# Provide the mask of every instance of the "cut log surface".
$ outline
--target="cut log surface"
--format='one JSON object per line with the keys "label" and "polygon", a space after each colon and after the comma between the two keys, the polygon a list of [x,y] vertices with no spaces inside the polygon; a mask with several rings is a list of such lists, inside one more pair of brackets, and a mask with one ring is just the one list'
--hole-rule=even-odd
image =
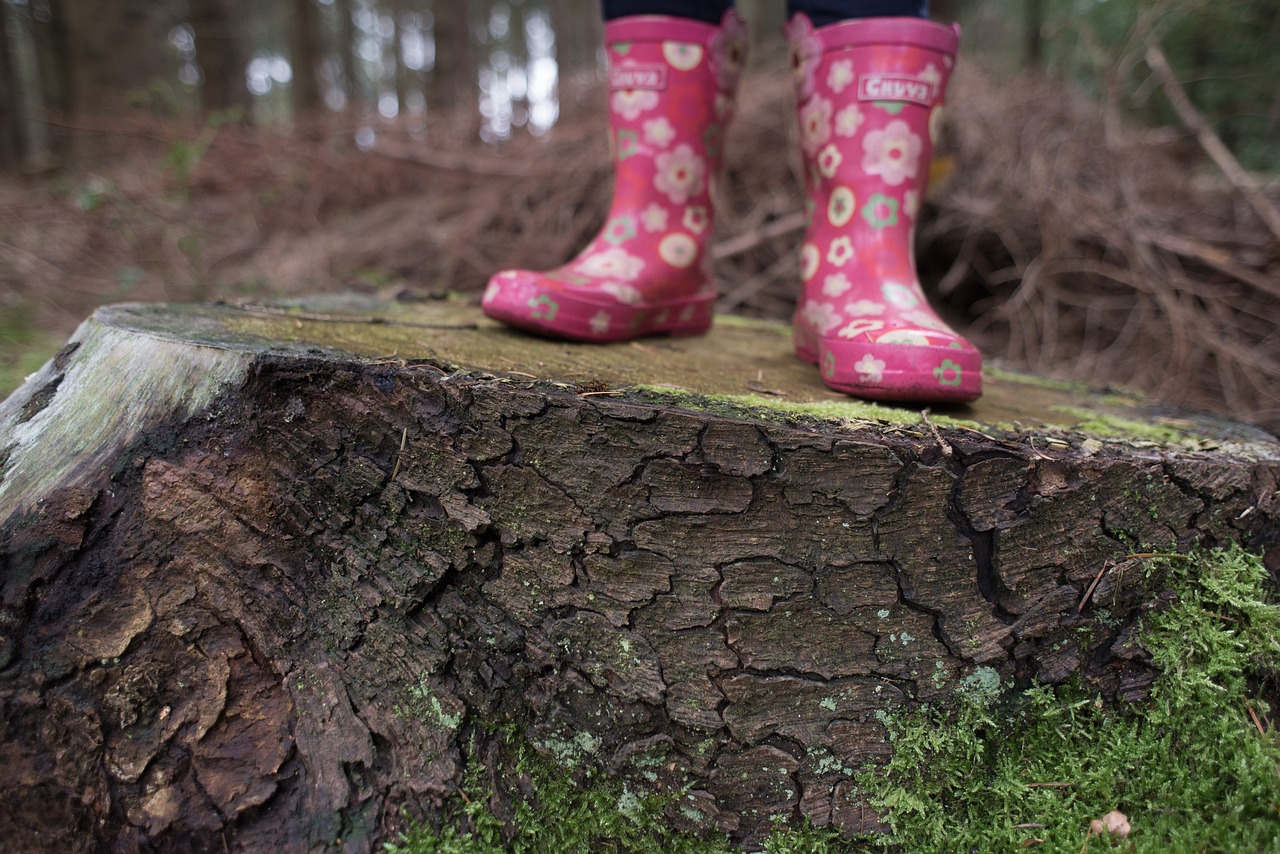
{"label": "cut log surface", "polygon": [[602,346],[556,343],[505,330],[459,302],[404,304],[345,297],[274,306],[119,306],[98,311],[51,363],[0,406],[0,836],[7,850],[373,850],[412,820],[436,821],[473,757],[494,761],[511,732],[572,774],[598,768],[638,789],[676,793],[669,816],[688,830],[725,830],[747,849],[759,844],[776,815],[867,831],[878,821],[852,784],[857,770],[888,755],[883,714],[980,685],[1083,682],[1107,699],[1141,697],[1152,676],[1133,630],[1140,614],[1169,596],[1142,556],[1234,541],[1280,556],[1280,442],[1252,427],[1153,407],[1124,392],[1095,392],[992,369],[984,398],[971,408],[934,411],[862,404],[827,391],[776,325],[724,318],[710,336]]}

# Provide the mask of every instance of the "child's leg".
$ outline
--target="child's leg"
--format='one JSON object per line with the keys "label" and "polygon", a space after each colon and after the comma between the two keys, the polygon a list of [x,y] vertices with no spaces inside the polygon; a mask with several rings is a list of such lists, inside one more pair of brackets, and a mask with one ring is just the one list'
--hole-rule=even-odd
{"label": "child's leg", "polygon": [[717,25],[723,20],[725,15],[733,6],[732,0],[601,0],[603,20],[609,21],[618,18],[645,15],[659,15],[696,20]]}
{"label": "child's leg", "polygon": [[788,0],[787,7],[788,18],[804,13],[813,27],[823,27],[831,24],[853,19],[875,17],[905,17],[928,18],[928,0]]}

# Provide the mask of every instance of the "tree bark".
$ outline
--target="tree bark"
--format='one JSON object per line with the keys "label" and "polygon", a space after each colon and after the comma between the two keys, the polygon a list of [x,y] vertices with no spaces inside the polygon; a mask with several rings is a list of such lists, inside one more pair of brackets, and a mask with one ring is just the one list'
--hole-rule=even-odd
{"label": "tree bark", "polygon": [[[851,784],[853,772],[889,750],[877,713],[946,698],[974,673],[1049,685],[1078,677],[1105,698],[1141,697],[1152,675],[1131,634],[1138,616],[1166,595],[1135,553],[1238,540],[1280,558],[1280,442],[1251,428],[993,372],[985,399],[953,420],[833,399],[774,325],[725,321],[708,338],[603,347],[568,345],[511,333],[452,303],[416,306],[333,300],[286,308],[120,307],[99,311],[59,355],[0,407],[0,709],[0,834],[16,850],[191,847],[230,850],[375,849],[409,819],[436,820],[472,755],[500,750],[491,725],[506,722],[568,770],[599,767],[637,787],[675,793],[670,819],[689,830],[720,828],[749,848],[767,834],[774,815],[868,831],[877,825]],[[1112,435],[1141,422],[1150,433],[1138,440]],[[1097,426],[1093,437],[1075,426],[1084,409]]]}

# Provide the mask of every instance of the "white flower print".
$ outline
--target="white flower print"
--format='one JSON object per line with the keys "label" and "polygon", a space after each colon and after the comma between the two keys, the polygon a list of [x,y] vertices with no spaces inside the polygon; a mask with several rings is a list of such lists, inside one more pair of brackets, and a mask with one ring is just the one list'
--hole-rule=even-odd
{"label": "white flower print", "polygon": [[682,221],[683,226],[694,234],[701,234],[707,227],[709,223],[709,218],[707,210],[704,206],[696,205],[686,208]]}
{"label": "white flower print", "polygon": [[856,198],[851,189],[845,186],[838,186],[833,189],[828,202],[828,219],[831,224],[838,228],[845,226],[853,216],[856,209]]}
{"label": "white flower print", "polygon": [[811,156],[829,140],[831,132],[832,102],[816,94],[800,111],[801,144],[806,154]]}
{"label": "white flower print", "polygon": [[919,331],[899,329],[895,329],[885,333],[877,338],[875,343],[911,346],[929,346],[929,339],[927,335]]}
{"label": "white flower print", "polygon": [[820,335],[824,335],[831,329],[838,325],[842,321],[831,303],[811,301],[805,304],[804,315],[807,321],[817,330]]}
{"label": "white flower print", "polygon": [[681,143],[672,151],[659,153],[655,158],[656,172],[654,180],[655,188],[666,195],[674,204],[684,204],[692,196],[702,192],[705,186],[705,165],[702,159],[696,155],[690,145]]}
{"label": "white flower print", "polygon": [[927,81],[934,85],[935,90],[942,79],[942,75],[938,68],[932,63],[928,63],[922,71],[918,75],[920,79]]}
{"label": "white flower print", "polygon": [[644,122],[643,127],[644,138],[646,142],[660,148],[664,148],[668,146],[675,135],[675,130],[670,121],[665,117],[661,117]]}
{"label": "white flower print", "polygon": [[854,80],[853,66],[851,60],[841,60],[832,63],[828,72],[827,85],[836,94],[842,93]]}
{"label": "white flower print", "polygon": [[603,251],[590,254],[578,261],[575,266],[578,271],[588,276],[633,281],[639,277],[645,266],[643,259],[630,254],[620,247],[613,247]]}
{"label": "white flower print", "polygon": [[612,296],[620,302],[624,304],[631,305],[640,302],[642,298],[640,291],[632,285],[616,282],[605,282],[600,287],[601,291]]}
{"label": "white flower print", "polygon": [[881,292],[886,301],[897,308],[907,310],[917,307],[921,301],[914,289],[902,283],[893,281],[882,284]]}
{"label": "white flower print", "polygon": [[612,110],[628,121],[633,121],[638,118],[640,114],[657,106],[659,102],[659,96],[657,92],[649,90],[630,89],[632,90],[618,90],[613,93],[611,100]]}
{"label": "white flower print", "polygon": [[836,273],[831,275],[826,276],[823,283],[822,291],[825,296],[833,297],[839,297],[850,289],[853,285],[844,273]]}
{"label": "white flower print", "polygon": [[882,329],[886,325],[884,320],[874,320],[863,318],[855,318],[837,333],[839,337],[851,339]]}
{"label": "white flower print", "polygon": [[605,310],[600,310],[590,318],[589,323],[593,332],[597,334],[603,334],[607,332],[611,324],[611,317]]}
{"label": "white flower print", "polygon": [[640,214],[640,220],[644,229],[649,232],[665,231],[668,223],[668,210],[655,203],[650,203]]}
{"label": "white flower print", "polygon": [[864,155],[862,163],[863,170],[871,175],[877,175],[889,186],[898,186],[909,178],[915,178],[920,164],[923,143],[920,137],[912,131],[906,121],[894,120],[883,128],[869,131],[863,141]]}
{"label": "white flower print", "polygon": [[691,236],[681,233],[675,233],[665,236],[660,242],[658,248],[659,257],[672,266],[683,269],[691,266],[697,259],[698,252],[697,245]]}
{"label": "white flower print", "polygon": [[820,251],[817,246],[811,243],[806,243],[802,246],[801,253],[801,274],[804,281],[811,280],[816,273],[821,261],[821,256]]}
{"label": "white flower print", "polygon": [[859,361],[854,364],[854,369],[858,374],[860,382],[867,383],[879,383],[883,381],[883,373],[887,364],[882,360],[877,359],[871,354],[865,354]]}
{"label": "white flower print", "polygon": [[884,313],[886,305],[870,300],[863,299],[857,301],[846,307],[846,312],[851,315],[855,316],[872,315],[878,315]]}
{"label": "white flower print", "polygon": [[672,67],[682,71],[689,71],[697,67],[702,60],[704,51],[700,45],[683,42],[667,41],[662,44],[663,56]]}
{"label": "white flower print", "polygon": [[858,105],[853,103],[840,110],[835,116],[835,135],[843,137],[853,137],[864,121],[864,117]]}
{"label": "white flower print", "polygon": [[855,253],[851,240],[848,236],[842,236],[834,239],[831,243],[828,250],[826,258],[828,262],[838,267],[843,266],[854,257]]}
{"label": "white flower print", "polygon": [[822,176],[832,179],[844,158],[836,145],[833,143],[827,145],[819,152],[817,161],[818,169]]}

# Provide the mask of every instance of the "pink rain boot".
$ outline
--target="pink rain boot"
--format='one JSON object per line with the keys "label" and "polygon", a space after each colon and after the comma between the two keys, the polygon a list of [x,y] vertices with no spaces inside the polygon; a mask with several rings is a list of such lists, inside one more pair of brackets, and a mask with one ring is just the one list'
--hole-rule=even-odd
{"label": "pink rain boot", "polygon": [[958,29],[915,18],[871,18],[838,23],[814,30],[806,16],[797,14],[786,28],[796,74],[801,143],[805,159],[810,218],[800,256],[805,290],[793,320],[796,355],[819,366],[821,377],[830,388],[867,399],[945,402],[971,401],[981,395],[981,354],[940,320],[926,301],[915,272],[913,237],[941,118],[943,97],[958,43]]}
{"label": "pink rain boot", "polygon": [[615,170],[614,197],[606,226],[580,254],[564,266],[546,273],[510,269],[492,276],[482,301],[485,314],[515,326],[563,339],[610,342],[663,333],[687,335],[703,333],[710,327],[716,292],[709,275],[710,261],[707,249],[712,230],[711,185],[719,168],[723,130],[730,117],[736,82],[744,60],[746,27],[731,9],[720,26],[667,16],[635,16],[607,22],[605,29],[609,69],[610,132]]}

